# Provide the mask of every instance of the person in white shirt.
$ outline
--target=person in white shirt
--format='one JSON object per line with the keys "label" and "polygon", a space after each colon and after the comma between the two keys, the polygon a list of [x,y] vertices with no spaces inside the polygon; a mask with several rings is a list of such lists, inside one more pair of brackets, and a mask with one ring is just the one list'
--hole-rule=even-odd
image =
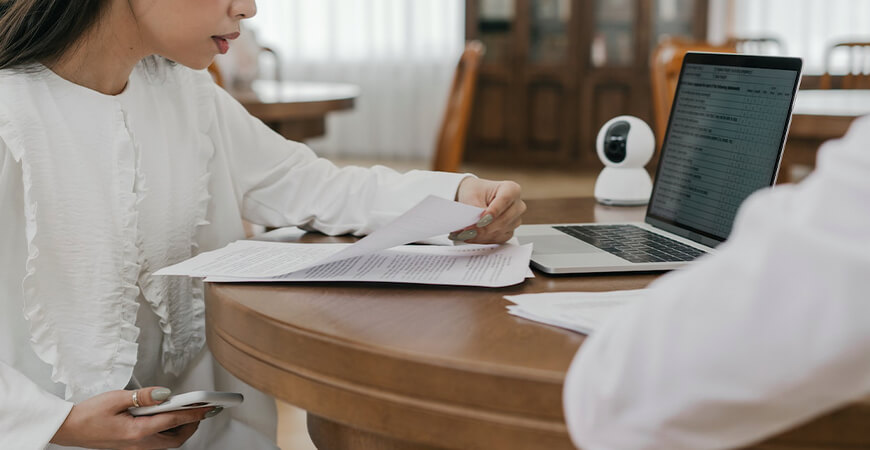
{"label": "person in white shirt", "polygon": [[752,195],[739,210],[733,233],[716,254],[700,259],[696,264],[657,280],[640,303],[623,311],[590,336],[578,351],[567,376],[563,393],[564,414],[573,442],[582,449],[702,449],[742,447],[770,437],[870,394],[870,147],[870,116],[856,120],[844,138],[826,143],[820,150],[816,170],[801,184],[780,186]]}
{"label": "person in white shirt", "polygon": [[[269,226],[297,225],[330,234],[371,232],[431,194],[486,208],[478,225],[457,232],[453,238],[475,243],[500,243],[510,239],[525,209],[517,183],[489,181],[466,175],[418,171],[401,174],[383,167],[339,169],[300,143],[287,141],[254,118],[202,71],[218,53],[226,52],[242,20],[256,14],[254,0],[17,0],[0,3],[0,255],[0,449],[31,449],[60,446],[145,449],[174,447],[220,449],[275,448],[275,401],[233,377],[217,365],[205,346],[203,293],[201,284],[182,277],[153,277],[156,270],[244,237],[242,219]],[[247,401],[229,411],[198,409],[133,419],[126,408],[162,402],[173,392],[220,390],[243,392]]]}

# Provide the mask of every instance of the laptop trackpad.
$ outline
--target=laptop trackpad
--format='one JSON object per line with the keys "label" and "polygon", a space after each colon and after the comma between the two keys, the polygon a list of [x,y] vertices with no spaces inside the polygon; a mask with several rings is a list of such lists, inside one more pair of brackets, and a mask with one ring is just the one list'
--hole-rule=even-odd
{"label": "laptop trackpad", "polygon": [[520,239],[521,243],[530,242],[534,243],[533,249],[535,254],[566,254],[589,253],[601,252],[601,250],[591,245],[570,236],[546,235],[538,236],[526,236]]}

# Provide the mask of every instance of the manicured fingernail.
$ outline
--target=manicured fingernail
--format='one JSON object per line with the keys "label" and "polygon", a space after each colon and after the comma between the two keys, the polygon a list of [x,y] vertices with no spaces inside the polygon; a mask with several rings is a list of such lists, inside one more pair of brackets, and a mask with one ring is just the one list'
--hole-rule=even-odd
{"label": "manicured fingernail", "polygon": [[161,402],[166,400],[170,397],[171,393],[170,389],[164,388],[156,388],[151,393],[151,397],[153,401]]}
{"label": "manicured fingernail", "polygon": [[493,220],[493,216],[491,214],[487,214],[479,220],[476,225],[479,229],[485,227],[490,224]]}
{"label": "manicured fingernail", "polygon": [[213,417],[217,415],[223,411],[223,407],[215,407],[215,408],[207,412],[204,416],[204,418],[209,418]]}
{"label": "manicured fingernail", "polygon": [[476,237],[478,233],[477,230],[471,229],[462,232],[453,238],[453,240],[460,241],[464,241],[472,239]]}

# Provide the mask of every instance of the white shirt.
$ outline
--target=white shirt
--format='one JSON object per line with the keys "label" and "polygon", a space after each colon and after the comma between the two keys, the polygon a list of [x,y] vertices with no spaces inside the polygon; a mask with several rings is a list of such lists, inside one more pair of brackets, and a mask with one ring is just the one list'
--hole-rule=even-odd
{"label": "white shirt", "polygon": [[755,194],[740,209],[732,235],[716,254],[658,280],[645,300],[614,318],[586,341],[572,363],[563,394],[565,416],[574,444],[585,449],[696,449],[740,447],[771,436],[870,394],[870,147],[870,117],[857,120],[843,139],[826,143],[820,151],[816,171],[800,185],[778,187]]}
{"label": "white shirt", "polygon": [[275,402],[229,375],[215,363],[205,347],[202,285],[180,277],[152,277],[159,268],[244,237],[242,219],[269,226],[299,225],[332,234],[370,232],[432,193],[452,200],[463,175],[415,171],[403,175],[383,167],[339,169],[301,144],[285,140],[250,115],[204,73],[159,62],[152,68],[139,64],[121,96],[107,96],[68,82],[47,70],[37,74],[0,71],[0,240],[0,448],[44,448],[75,403],[103,391],[126,388],[133,375],[144,385],[164,385],[176,392],[195,390],[227,390],[244,392],[246,403],[204,422],[185,448],[274,448]]}

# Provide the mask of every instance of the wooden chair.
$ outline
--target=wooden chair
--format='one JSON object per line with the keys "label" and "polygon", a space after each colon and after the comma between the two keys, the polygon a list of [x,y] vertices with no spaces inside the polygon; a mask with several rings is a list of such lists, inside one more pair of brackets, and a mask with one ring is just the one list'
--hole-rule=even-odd
{"label": "wooden chair", "polygon": [[459,61],[452,83],[439,135],[437,140],[432,169],[438,171],[455,172],[459,171],[463,155],[467,131],[470,119],[480,63],[485,50],[484,45],[478,41],[471,41],[466,44],[465,49]]}
{"label": "wooden chair", "polygon": [[828,49],[825,56],[825,73],[821,76],[819,87],[822,89],[832,89],[831,65],[833,55],[838,52],[846,51],[849,57],[847,73],[843,76],[842,81],[839,87],[842,89],[866,89],[870,88],[870,42],[844,42],[836,44]]}
{"label": "wooden chair", "polygon": [[693,41],[682,38],[669,38],[660,43],[653,52],[651,60],[651,81],[654,124],[654,129],[656,137],[657,147],[661,148],[663,141],[680,71],[685,54],[690,51],[716,52],[735,53],[736,49],[734,43],[727,43],[723,45],[716,45],[701,41]]}
{"label": "wooden chair", "polygon": [[212,62],[207,69],[209,73],[212,77],[218,86],[225,87],[224,79],[220,70],[216,62]]}

